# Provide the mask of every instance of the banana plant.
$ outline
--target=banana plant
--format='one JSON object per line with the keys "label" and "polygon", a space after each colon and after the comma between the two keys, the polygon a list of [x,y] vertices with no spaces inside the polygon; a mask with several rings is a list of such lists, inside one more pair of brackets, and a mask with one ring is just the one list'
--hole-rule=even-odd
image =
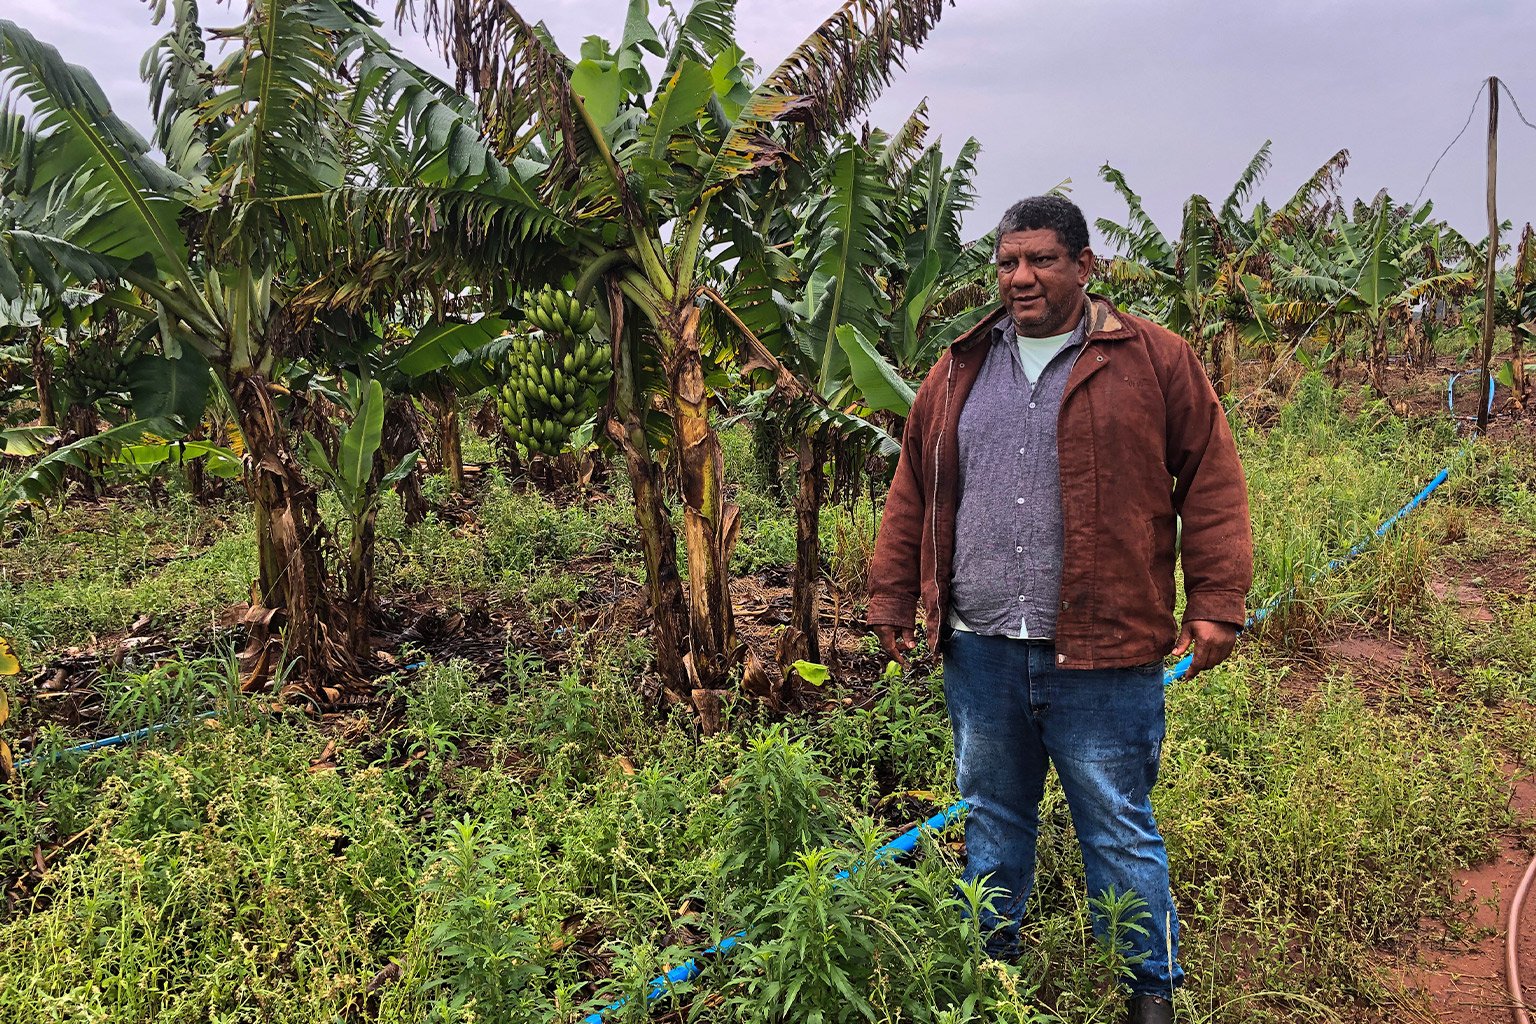
{"label": "banana plant", "polygon": [[[204,58],[195,2],[175,2],[172,29],[146,60],[162,158],[114,113],[89,74],[12,22],[0,21],[0,79],[29,106],[18,130],[10,117],[0,151],[27,153],[0,180],[6,222],[0,234],[0,298],[13,298],[26,276],[55,292],[70,285],[96,291],[154,332],[158,371],[190,379],[188,365],[207,366],[219,395],[234,411],[244,443],[245,482],[256,510],[261,601],[288,613],[284,638],[290,658],[314,681],[357,679],[363,642],[349,632],[365,626],[344,602],[349,586],[334,575],[322,543],[316,488],[307,478],[282,410],[282,374],[311,352],[324,352],[331,318],[371,306],[391,312],[399,296],[447,286],[465,248],[398,229],[406,214],[465,240],[473,223],[488,259],[506,251],[506,238],[537,241],[551,226],[542,208],[480,142],[475,111],[392,52],[367,9],[350,0],[247,0],[240,24],[212,34],[225,48],[216,67]],[[387,179],[385,168],[423,173],[421,179]],[[168,422],[152,432],[174,438],[182,427]],[[378,111],[395,98],[403,101],[387,117]]]}
{"label": "banana plant", "polygon": [[1107,164],[1099,172],[1127,204],[1128,213],[1124,224],[1101,217],[1095,224],[1117,250],[1100,278],[1113,297],[1184,336],[1206,354],[1217,394],[1229,394],[1235,385],[1242,340],[1274,342],[1278,328],[1272,309],[1274,302],[1272,253],[1298,225],[1311,223],[1331,193],[1349,160],[1343,149],[1328,159],[1277,209],[1261,201],[1244,210],[1270,168],[1271,143],[1266,141],[1250,160],[1219,207],[1200,194],[1190,196],[1183,205],[1180,235],[1171,241],[1152,220],[1122,172]]}
{"label": "banana plant", "polygon": [[1357,202],[1349,215],[1336,209],[1326,229],[1311,237],[1297,236],[1295,254],[1308,280],[1326,280],[1323,292],[1329,296],[1329,309],[1337,311],[1341,331],[1358,330],[1368,338],[1367,358],[1371,384],[1379,394],[1386,394],[1385,374],[1389,355],[1389,332],[1394,324],[1407,324],[1411,308],[1421,300],[1455,299],[1474,287],[1476,269],[1467,260],[1474,248],[1432,214],[1432,204],[1399,205],[1383,190],[1369,203]]}
{"label": "banana plant", "polygon": [[[376,458],[382,444],[386,401],[383,385],[377,380],[353,379],[347,393],[352,400],[351,421],[331,453],[312,432],[303,434],[304,448],[309,467],[339,500],[347,526],[343,539],[336,539],[332,530],[320,535],[336,546],[345,582],[339,600],[349,625],[345,635],[355,646],[368,643],[367,617],[372,607],[375,577],[373,551],[381,491],[402,481],[413,469],[421,453],[411,450],[383,473]],[[367,653],[360,645],[347,652],[360,663]]]}
{"label": "banana plant", "polygon": [[867,452],[894,456],[899,444],[872,419],[878,413],[887,424],[908,414],[915,392],[900,370],[929,358],[942,321],[934,311],[949,304],[973,322],[994,304],[983,289],[979,310],[972,312],[973,280],[990,276],[991,238],[967,246],[960,241],[960,215],[971,203],[969,183],[978,149],[973,139],[963,146],[953,166],[946,166],[939,145],[925,146],[924,108],[920,106],[894,136],[875,130],[831,139],[818,161],[802,160],[812,179],[802,192],[807,198],[780,218],[767,218],[778,236],[748,235],[732,249],[736,271],[725,295],[753,331],[805,387],[806,399],[777,408],[763,402],[758,416],[779,416],[789,421],[779,433],[794,437],[799,483],[795,498],[797,537],[790,632],[779,650],[785,663],[820,659],[816,599],[820,578],[819,512],[828,495],[829,464],[838,478],[854,478]]}
{"label": "banana plant", "polygon": [[[697,0],[685,13],[671,8],[659,33],[644,0],[631,0],[618,45],[591,36],[574,59],[507,0],[418,0],[401,6],[418,13],[477,96],[493,147],[507,161],[515,154],[539,165],[539,199],[568,226],[568,260],[552,254],[554,275],[575,270],[579,298],[597,289],[614,346],[614,418],[606,427],[629,467],[652,591],[661,673],[671,694],[690,701],[691,691],[723,689],[737,654],[727,563],[739,529],[739,510],[725,498],[721,449],[709,416],[712,390],[703,334],[702,309],[714,304],[738,331],[749,360],[777,363],[708,281],[730,231],[751,219],[742,203],[754,178],[784,176],[796,153],[836,134],[871,103],[907,54],[922,44],[944,10],[943,0],[849,0],[758,84],[734,37],[735,0]],[[677,469],[689,583],[684,619],[647,426],[649,394],[657,394],[670,424],[664,455]],[[660,380],[641,374],[649,347]],[[649,60],[662,71],[653,84],[647,69]],[[793,375],[775,372],[787,387]]]}
{"label": "banana plant", "polygon": [[1526,404],[1527,374],[1524,352],[1525,341],[1536,333],[1536,239],[1531,223],[1526,223],[1515,251],[1514,263],[1498,283],[1497,296],[1499,303],[1496,321],[1508,329],[1510,337],[1510,355],[1497,374],[1497,382],[1510,390],[1514,407],[1523,410]]}

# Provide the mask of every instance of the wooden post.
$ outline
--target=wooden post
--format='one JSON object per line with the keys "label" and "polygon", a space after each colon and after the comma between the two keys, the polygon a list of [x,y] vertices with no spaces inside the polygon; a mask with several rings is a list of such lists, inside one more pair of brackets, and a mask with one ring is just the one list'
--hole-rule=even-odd
{"label": "wooden post", "polygon": [[1480,435],[1487,429],[1492,383],[1490,368],[1494,333],[1495,291],[1499,225],[1496,200],[1497,142],[1499,95],[1500,82],[1495,75],[1488,79],[1489,95],[1489,122],[1487,146],[1487,209],[1489,224],[1488,249],[1484,296],[1485,303],[1481,359],[1481,382],[1475,432]]}

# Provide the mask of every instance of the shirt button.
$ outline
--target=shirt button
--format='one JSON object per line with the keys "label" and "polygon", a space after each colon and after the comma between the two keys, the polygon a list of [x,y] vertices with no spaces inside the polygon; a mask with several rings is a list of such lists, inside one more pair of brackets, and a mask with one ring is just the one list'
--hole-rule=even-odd
{"label": "shirt button", "polygon": [[1031,401],[1029,404],[1029,409],[1034,409],[1038,406],[1036,402]]}
{"label": "shirt button", "polygon": [[1020,553],[1024,550],[1022,546],[1016,546],[1016,553]]}
{"label": "shirt button", "polygon": [[1062,663],[1066,660],[1064,655],[1059,654],[1057,658],[1058,663]]}
{"label": "shirt button", "polygon": [[1025,503],[1025,499],[1022,497],[1016,499],[1016,504],[1022,505]]}
{"label": "shirt button", "polygon": [[1026,601],[1026,597],[1024,595],[1020,595],[1019,600],[1022,603]]}
{"label": "shirt button", "polygon": [[1022,446],[1019,450],[1019,454],[1023,455],[1027,453],[1027,448]]}

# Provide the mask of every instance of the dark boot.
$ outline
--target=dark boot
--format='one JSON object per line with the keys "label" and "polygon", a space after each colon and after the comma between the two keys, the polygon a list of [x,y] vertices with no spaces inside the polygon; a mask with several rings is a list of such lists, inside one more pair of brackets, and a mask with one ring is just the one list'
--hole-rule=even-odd
{"label": "dark boot", "polygon": [[1172,1024],[1174,1018],[1172,1004],[1167,998],[1151,995],[1133,996],[1128,1005],[1126,1024]]}

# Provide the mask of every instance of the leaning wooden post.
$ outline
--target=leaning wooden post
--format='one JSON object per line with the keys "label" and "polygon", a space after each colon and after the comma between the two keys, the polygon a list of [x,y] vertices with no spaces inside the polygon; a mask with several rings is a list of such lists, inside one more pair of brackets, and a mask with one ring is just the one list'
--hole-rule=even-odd
{"label": "leaning wooden post", "polygon": [[1475,433],[1482,434],[1487,428],[1492,382],[1490,371],[1494,333],[1495,291],[1499,225],[1496,202],[1497,134],[1500,83],[1495,75],[1488,79],[1489,95],[1489,122],[1487,146],[1487,209],[1489,224],[1487,263],[1484,294],[1485,306],[1484,310],[1481,361],[1481,383]]}

